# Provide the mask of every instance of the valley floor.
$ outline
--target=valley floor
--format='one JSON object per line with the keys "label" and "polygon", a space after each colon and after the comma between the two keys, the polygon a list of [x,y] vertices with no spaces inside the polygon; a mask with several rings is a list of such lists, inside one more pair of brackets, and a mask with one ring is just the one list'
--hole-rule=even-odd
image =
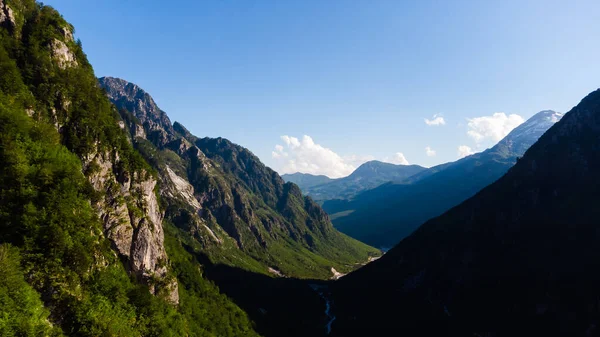
{"label": "valley floor", "polygon": [[[205,256],[197,256],[198,260],[204,265],[204,276],[214,282],[224,294],[229,297],[246,312],[255,323],[257,332],[266,337],[293,336],[301,337],[312,336],[316,337],[330,335],[335,319],[335,307],[330,295],[329,286],[344,274],[335,271],[331,280],[313,280],[290,278],[283,275],[276,270],[272,271],[273,276],[247,271],[242,269],[221,264],[211,264]],[[364,263],[361,267],[380,258],[375,257]]]}

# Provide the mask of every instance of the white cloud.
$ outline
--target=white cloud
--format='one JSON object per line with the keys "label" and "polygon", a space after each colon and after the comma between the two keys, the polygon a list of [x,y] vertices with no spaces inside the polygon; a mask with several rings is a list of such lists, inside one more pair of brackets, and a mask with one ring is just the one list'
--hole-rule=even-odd
{"label": "white cloud", "polygon": [[[300,147],[300,143],[297,137],[290,137],[286,135],[283,136],[281,136],[281,138],[286,144],[288,146],[291,148],[295,148]],[[306,137],[311,138],[305,135],[304,137]],[[281,144],[280,147],[282,147]]]}
{"label": "white cloud", "polygon": [[277,144],[272,154],[273,159],[276,159],[280,173],[292,173],[299,172],[313,174],[323,174],[333,178],[337,178],[347,176],[355,170],[356,166],[372,157],[362,157],[356,156],[342,157],[330,149],[315,143],[310,136],[304,135],[301,140],[295,137],[285,135],[280,137],[286,146]]}
{"label": "white cloud", "polygon": [[[359,166],[368,161],[377,159],[371,155],[351,155],[341,156],[330,149],[318,144],[309,136],[305,135],[300,139],[286,135],[280,137],[285,145],[277,144],[271,154],[276,166],[277,171],[282,174],[299,172],[320,175],[322,174],[332,178],[337,178],[346,176],[350,174]],[[385,157],[382,161],[395,164],[406,165],[410,165],[403,153],[398,152],[390,157]]]}
{"label": "white cloud", "polygon": [[385,162],[401,165],[409,165],[409,162],[401,152],[397,152],[390,158],[391,157],[386,157],[382,160]]}
{"label": "white cloud", "polygon": [[469,146],[465,145],[460,145],[458,148],[458,157],[461,158],[474,154],[474,152]]}
{"label": "white cloud", "polygon": [[432,157],[436,155],[436,151],[431,148],[432,147],[427,146],[425,149],[426,153],[427,156]]}
{"label": "white cloud", "polygon": [[467,133],[476,143],[480,143],[486,140],[490,140],[496,142],[500,141],[503,138],[516,127],[523,123],[524,119],[520,116],[516,114],[511,114],[507,116],[505,113],[495,113],[491,116],[485,116],[468,119],[467,118],[469,131]]}
{"label": "white cloud", "polygon": [[431,120],[426,118],[424,119],[425,123],[429,126],[435,126],[444,125],[446,124],[444,118],[439,115],[440,114],[435,114]]}
{"label": "white cloud", "polygon": [[556,112],[551,115],[550,120],[553,124],[554,123],[558,122],[559,119],[562,118],[563,114],[561,113]]}
{"label": "white cloud", "polygon": [[288,157],[288,153],[284,151],[284,149],[282,145],[277,144],[275,147],[275,149],[271,154],[273,159],[277,159],[281,158]]}

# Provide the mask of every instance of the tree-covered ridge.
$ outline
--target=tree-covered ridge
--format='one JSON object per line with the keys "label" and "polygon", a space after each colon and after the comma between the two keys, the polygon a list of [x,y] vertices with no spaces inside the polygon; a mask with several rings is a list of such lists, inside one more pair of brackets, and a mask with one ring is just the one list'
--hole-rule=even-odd
{"label": "tree-covered ridge", "polygon": [[[297,186],[290,183],[286,184],[276,172],[267,167],[250,151],[223,138],[197,138],[178,122],[171,125],[166,115],[156,105],[150,96],[136,85],[120,79],[105,77],[99,79],[100,84],[106,91],[108,96],[119,109],[134,145],[160,174],[161,180],[160,193],[166,209],[165,217],[179,228],[179,237],[198,252],[207,255],[213,263],[222,263],[261,273],[281,274],[294,277],[327,279],[333,276],[332,268],[342,272],[353,270],[371,256],[379,255],[378,251],[341,234],[333,228],[326,213],[309,198],[303,196]],[[165,137],[154,137],[160,133]]]}
{"label": "tree-covered ridge", "polygon": [[[139,247],[140,243],[161,243],[162,224],[154,221],[159,212],[146,202],[153,199],[152,183],[157,175],[129,142],[127,136],[119,127],[120,116],[97,86],[96,79],[79,42],[72,39],[73,28],[52,8],[32,1],[0,0],[0,187],[0,279],[0,334],[23,336],[53,335],[106,336],[231,336],[256,335],[246,314],[222,295],[214,285],[202,278],[198,265],[189,263],[192,257],[173,236],[166,235],[167,249],[175,258],[167,261],[162,244],[153,251],[163,254],[156,267],[163,275],[147,270],[135,271],[137,257],[145,258],[146,247]],[[175,277],[180,280],[178,307],[165,301],[158,285]],[[114,237],[114,229],[122,225],[131,221],[134,237],[128,246]],[[114,224],[105,220],[113,216],[111,206],[127,211]],[[143,234],[153,239],[149,241],[140,240]],[[142,229],[154,230],[154,233],[142,234]],[[150,187],[145,193],[139,186]]]}

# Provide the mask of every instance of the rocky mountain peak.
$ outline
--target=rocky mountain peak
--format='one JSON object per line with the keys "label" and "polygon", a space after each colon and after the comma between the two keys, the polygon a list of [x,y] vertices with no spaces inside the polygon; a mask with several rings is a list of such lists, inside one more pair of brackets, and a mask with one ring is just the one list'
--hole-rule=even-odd
{"label": "rocky mountain peak", "polygon": [[494,147],[492,148],[492,152],[504,152],[508,155],[512,156],[513,155],[522,156],[528,148],[532,145],[554,124],[562,118],[563,114],[550,110],[545,110],[539,112],[514,129]]}
{"label": "rocky mountain peak", "polygon": [[101,77],[99,81],[100,86],[106,91],[107,95],[119,108],[124,109],[133,114],[148,131],[146,136],[158,145],[163,146],[176,138],[174,129],[167,114],[158,107],[152,97],[137,85],[119,78],[109,77]]}

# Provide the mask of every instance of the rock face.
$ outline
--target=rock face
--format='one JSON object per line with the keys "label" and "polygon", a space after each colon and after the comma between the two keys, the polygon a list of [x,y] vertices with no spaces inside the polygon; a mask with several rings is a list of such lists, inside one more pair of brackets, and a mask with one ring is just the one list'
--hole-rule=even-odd
{"label": "rock face", "polygon": [[71,29],[67,27],[60,27],[60,29],[59,29],[63,36],[65,41],[68,42],[72,42],[73,40],[73,34]]}
{"label": "rock face", "polygon": [[[120,108],[129,111],[139,120],[141,125],[147,130],[148,137],[154,142],[162,146],[175,139],[174,132],[171,122],[165,112],[159,109],[152,97],[136,85],[120,79],[109,77],[103,77],[99,79],[101,87],[105,89],[109,98]],[[136,131],[136,136],[142,137],[141,131]]]}
{"label": "rock face", "polygon": [[[164,235],[162,225],[163,215],[159,208],[157,197],[154,191],[157,181],[150,173],[144,170],[129,172],[122,168],[118,152],[97,152],[93,150],[83,157],[84,171],[88,172],[87,176],[95,190],[103,195],[94,205],[104,225],[104,233],[110,241],[116,253],[127,261],[126,268],[141,281],[147,284],[153,294],[161,294],[174,304],[178,303],[177,279],[167,277],[168,258],[164,246]],[[68,44],[74,42],[70,27],[60,25],[58,29],[65,41],[54,39],[50,42],[49,48],[53,58],[61,69],[78,66],[78,63],[73,52],[69,49]],[[58,115],[67,116],[71,101],[62,95],[59,104],[51,109],[57,130],[62,128]],[[135,130],[143,134],[143,126]]]}
{"label": "rock face", "polygon": [[[597,206],[600,198],[600,89],[590,94],[539,138],[506,174],[471,198],[438,217],[429,220],[380,259],[341,279],[336,287],[336,304],[339,309],[336,336],[354,336],[367,329],[372,335],[448,336],[597,336],[600,331],[600,309],[598,305],[600,276],[600,213]],[[543,113],[539,122],[552,122],[553,113]],[[388,312],[370,310],[377,307],[395,309]]]}
{"label": "rock face", "polygon": [[[142,281],[148,284],[152,293],[157,294],[161,292],[166,294],[168,299],[173,303],[178,303],[177,283],[175,279],[166,279],[168,259],[164,246],[164,235],[162,225],[163,215],[160,211],[157,198],[154,192],[157,181],[147,172],[143,170],[132,174],[119,169],[119,159],[118,154],[113,156],[109,153],[97,153],[88,155],[85,161],[85,168],[88,172],[88,178],[95,190],[104,194],[95,205],[99,215],[103,222],[105,235],[111,242],[116,252],[128,261],[127,268]],[[152,283],[155,278],[160,280],[158,285]]]}
{"label": "rock face", "polygon": [[178,196],[182,197],[184,201],[193,207],[197,211],[202,207],[194,195],[194,189],[192,185],[186,180],[175,173],[171,168],[167,166],[166,168],[170,181],[171,179],[172,184],[165,184],[168,190],[164,192],[169,196],[174,198]]}
{"label": "rock face", "polygon": [[16,24],[14,13],[12,9],[7,5],[5,4],[3,0],[0,0],[0,26],[5,26],[10,29],[14,29],[14,28]]}
{"label": "rock face", "polygon": [[69,67],[77,66],[78,64],[74,54],[70,50],[64,42],[57,39],[53,39],[50,44],[52,55],[58,64],[61,69],[65,69]]}

